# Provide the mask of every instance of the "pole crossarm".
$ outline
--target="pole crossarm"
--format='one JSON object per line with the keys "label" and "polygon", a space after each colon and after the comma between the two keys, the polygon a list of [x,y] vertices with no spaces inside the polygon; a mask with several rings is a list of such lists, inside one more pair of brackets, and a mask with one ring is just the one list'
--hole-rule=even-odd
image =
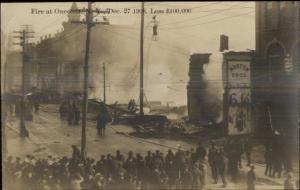
{"label": "pole crossarm", "polygon": [[[102,24],[101,23],[93,21],[93,17],[92,2],[88,2],[88,8],[82,10],[86,12],[86,16],[85,21],[71,21],[72,23],[77,24],[85,24],[87,29],[86,32],[86,46],[84,60],[84,64],[83,68],[84,74],[83,97],[82,112],[82,123],[81,144],[81,155],[82,159],[86,159],[86,130],[88,103],[88,88],[89,68],[89,64],[90,44],[91,29],[94,25],[98,24]],[[80,8],[76,10],[80,11]]]}
{"label": "pole crossarm", "polygon": [[28,38],[34,38],[34,36],[29,34],[33,34],[34,32],[35,31],[31,31],[31,29],[30,25],[24,25],[23,27],[22,25],[22,30],[17,31],[13,31],[13,33],[17,34],[21,34],[17,36],[13,36],[13,38],[19,39],[22,41],[18,43],[14,43],[14,45],[20,45],[22,48],[22,91],[22,98],[20,104],[21,109],[20,116],[20,136],[23,137],[28,137],[28,135],[29,135],[25,125],[25,82],[25,62],[27,62],[27,57],[26,47],[28,43]]}

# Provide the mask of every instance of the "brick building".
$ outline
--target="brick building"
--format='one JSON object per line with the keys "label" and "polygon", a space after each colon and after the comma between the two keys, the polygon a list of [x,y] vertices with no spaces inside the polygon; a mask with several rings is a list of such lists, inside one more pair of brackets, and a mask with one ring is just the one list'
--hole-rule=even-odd
{"label": "brick building", "polygon": [[299,122],[299,69],[300,35],[299,31],[300,25],[300,1],[267,1],[265,2],[256,2],[256,60],[254,65],[252,77],[253,91],[253,102],[256,102],[254,114],[256,112],[256,125],[259,132],[263,134],[261,130],[267,130],[269,126],[276,130],[289,135],[296,136]]}
{"label": "brick building", "polygon": [[[34,53],[36,54],[30,62],[36,65],[37,85],[36,83],[38,91],[53,92],[62,95],[75,92],[81,93],[83,89],[83,69],[85,49],[86,31],[86,25],[71,22],[81,20],[80,12],[70,11],[67,21],[62,23],[63,28],[55,34],[43,36],[35,45]],[[89,92],[92,93],[97,90],[101,82],[102,76],[102,63],[107,61],[111,68],[115,67],[122,68],[124,65],[136,62],[136,54],[138,47],[138,42],[126,37],[127,36],[135,35],[138,36],[138,31],[130,30],[127,29],[128,26],[115,25],[111,25],[107,19],[103,19],[103,21],[95,25],[92,29],[91,35],[89,71]],[[72,3],[71,10],[74,10],[78,9],[76,3]],[[119,71],[114,71],[114,73],[108,73],[112,78],[115,73],[115,75],[120,75]]]}

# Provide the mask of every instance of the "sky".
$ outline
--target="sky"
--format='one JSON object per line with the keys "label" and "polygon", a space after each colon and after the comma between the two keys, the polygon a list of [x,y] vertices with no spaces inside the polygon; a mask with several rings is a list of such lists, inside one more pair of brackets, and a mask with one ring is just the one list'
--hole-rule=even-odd
{"label": "sky", "polygon": [[[173,62],[187,60],[178,68],[182,69],[182,75],[176,79],[185,82],[174,86],[166,84],[162,93],[157,93],[157,89],[147,89],[153,98],[152,100],[162,99],[164,101],[170,100],[182,104],[186,104],[186,83],[188,80],[188,55],[194,53],[212,53],[211,59],[212,63],[207,66],[206,71],[207,78],[212,81],[220,81],[221,77],[221,70],[222,56],[218,53],[219,47],[219,39],[221,34],[229,35],[229,48],[235,50],[255,49],[255,2],[249,2],[233,1],[231,2],[210,2],[146,2],[145,7],[147,12],[145,15],[145,33],[152,33],[152,17],[157,14],[159,39],[156,44],[163,43],[171,48],[177,48],[179,52],[184,52],[182,56],[175,60],[170,59],[171,55],[166,56],[170,62],[159,64],[151,69],[151,64],[148,68],[151,70],[146,72],[150,78],[146,79],[146,83],[151,83],[151,79],[156,76],[152,73],[163,70],[170,75],[178,74],[178,71],[173,72]],[[67,20],[67,12],[71,6],[71,2],[65,3],[1,3],[1,30],[4,34],[6,40],[13,30],[18,30],[22,24],[28,24],[33,26],[35,38],[33,42],[39,40],[41,36],[53,34],[62,29],[62,22]],[[129,29],[139,31],[140,23],[140,14],[134,13],[134,9],[138,9],[142,6],[140,2],[98,2],[93,4],[93,8],[103,10],[108,8],[120,12],[108,14],[100,14],[93,19],[101,21],[103,15],[109,19],[111,24],[124,25],[129,27]],[[190,9],[191,13],[166,13],[166,9]],[[153,44],[148,52],[160,52]],[[87,3],[77,3],[79,8],[87,7]],[[159,10],[165,12],[152,14],[150,11]],[[160,56],[159,53],[154,53],[150,56]],[[50,15],[45,13],[49,10],[53,11]],[[40,10],[40,14],[36,14],[36,10]],[[170,78],[174,78],[174,76],[164,75]],[[150,40],[145,42],[155,44]],[[145,44],[146,48],[151,46],[149,44]],[[128,15],[124,12],[129,10]],[[166,54],[167,50],[163,50]],[[84,18],[84,13],[81,17]],[[140,37],[136,36],[137,40]],[[147,58],[147,51],[145,56]],[[166,67],[162,64],[166,64]]]}

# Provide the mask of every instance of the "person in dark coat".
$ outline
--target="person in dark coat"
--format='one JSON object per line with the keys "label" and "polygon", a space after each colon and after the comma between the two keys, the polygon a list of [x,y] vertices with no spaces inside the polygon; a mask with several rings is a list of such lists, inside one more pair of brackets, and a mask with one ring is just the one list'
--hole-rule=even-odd
{"label": "person in dark coat", "polygon": [[97,118],[97,132],[98,136],[102,136],[103,138],[104,134],[105,128],[106,127],[106,123],[105,119],[102,114],[99,114]]}
{"label": "person in dark coat", "polygon": [[214,181],[214,182],[216,185],[218,181],[218,177],[217,162],[217,148],[216,150],[215,145],[216,144],[212,143],[210,148],[208,152],[209,152],[208,155],[208,161],[211,168],[212,177]]}
{"label": "person in dark coat", "polygon": [[106,124],[111,121],[111,118],[105,106],[103,105],[100,110],[100,112],[97,117],[97,129],[98,135],[103,137],[105,134],[105,132]]}
{"label": "person in dark coat", "polygon": [[66,106],[65,102],[62,102],[60,105],[59,109],[60,119],[63,119],[65,117],[66,113]]}
{"label": "person in dark coat", "polygon": [[273,148],[272,162],[273,168],[272,178],[273,176],[274,178],[277,173],[277,177],[280,178],[281,176],[283,165],[282,158],[283,154],[282,156],[281,154],[278,150],[274,150]]}
{"label": "person in dark coat", "polygon": [[39,100],[37,95],[35,96],[34,97],[34,103],[35,113],[38,113],[39,111]]}
{"label": "person in dark coat", "polygon": [[74,123],[75,125],[79,125],[80,115],[80,110],[77,105],[75,101],[74,100],[72,107],[73,107],[73,111],[74,117],[73,115],[74,119]]}
{"label": "person in dark coat", "polygon": [[247,159],[247,166],[250,166],[251,164],[251,157],[252,147],[252,143],[251,139],[247,139],[245,143],[245,147],[244,147]]}
{"label": "person in dark coat", "polygon": [[238,164],[239,168],[242,168],[242,155],[244,152],[244,148],[242,140],[237,140],[233,143],[235,143],[234,146],[236,148],[237,152],[238,160]]}
{"label": "person in dark coat", "polygon": [[217,151],[216,160],[218,173],[221,178],[223,183],[223,187],[226,187],[227,185],[227,183],[225,177],[225,169],[226,165],[225,158],[224,150],[222,149],[220,149]]}
{"label": "person in dark coat", "polygon": [[235,182],[236,182],[237,178],[238,171],[239,153],[236,149],[233,149],[233,150],[229,152],[228,159],[228,171],[230,174],[232,178],[232,181]]}
{"label": "person in dark coat", "polygon": [[73,152],[72,157],[72,161],[73,159],[74,163],[78,163],[80,160],[81,156],[80,151],[76,145],[72,145]]}
{"label": "person in dark coat", "polygon": [[247,177],[247,190],[255,190],[255,186],[256,176],[254,169],[255,171],[255,167],[253,166],[251,166],[251,170],[249,172],[248,170]]}
{"label": "person in dark coat", "polygon": [[67,106],[68,120],[68,124],[71,125],[73,124],[74,116],[73,106],[72,106],[71,102],[68,102]]}
{"label": "person in dark coat", "polygon": [[265,173],[266,176],[270,176],[272,175],[272,171],[273,167],[272,160],[273,159],[272,156],[272,150],[273,152],[272,148],[268,148],[265,153],[264,158],[265,156],[265,162],[266,166]]}
{"label": "person in dark coat", "polygon": [[177,178],[180,178],[181,173],[184,171],[185,167],[185,163],[186,161],[184,153],[180,148],[176,153],[175,156],[175,165],[177,170],[176,175],[177,173]]}
{"label": "person in dark coat", "polygon": [[202,144],[201,141],[198,145],[197,150],[196,148],[196,152],[198,159],[204,160],[207,154],[206,150]]}

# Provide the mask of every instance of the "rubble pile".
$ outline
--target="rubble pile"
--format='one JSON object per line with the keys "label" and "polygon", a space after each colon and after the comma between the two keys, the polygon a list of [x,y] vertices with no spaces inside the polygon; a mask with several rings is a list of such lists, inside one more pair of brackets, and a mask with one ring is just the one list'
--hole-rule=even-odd
{"label": "rubble pile", "polygon": [[204,139],[208,139],[218,137],[221,135],[220,130],[221,124],[214,124],[214,126],[196,126],[192,124],[188,123],[188,121],[184,118],[179,118],[181,119],[172,120],[168,120],[167,124],[163,126],[156,126],[149,124],[140,125],[136,125],[134,126],[135,132],[130,133],[130,135],[136,136],[142,138],[158,138],[181,139],[197,140]]}

